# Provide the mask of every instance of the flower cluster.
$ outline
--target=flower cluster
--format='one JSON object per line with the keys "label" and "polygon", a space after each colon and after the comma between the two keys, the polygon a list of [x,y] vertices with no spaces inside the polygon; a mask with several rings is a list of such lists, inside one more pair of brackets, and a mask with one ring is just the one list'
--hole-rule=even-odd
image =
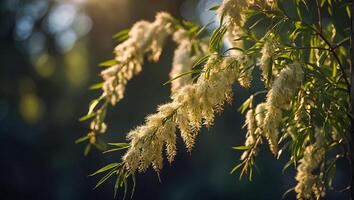
{"label": "flower cluster", "polygon": [[[106,99],[106,102],[96,112],[94,118],[91,122],[90,127],[91,130],[88,135],[89,140],[91,144],[96,144],[96,133],[102,133],[106,132],[107,126],[104,121],[107,105],[109,103],[113,105],[117,104],[121,100],[123,99],[127,82],[141,71],[144,60],[145,53],[148,53],[150,60],[157,62],[162,51],[162,47],[167,36],[171,34],[175,29],[173,25],[174,19],[167,13],[161,12],[156,15],[154,22],[140,21],[134,24],[129,32],[128,39],[116,46],[114,53],[115,53],[115,62],[116,64],[102,71],[100,74],[104,81],[102,88],[103,92],[99,100]],[[97,105],[99,101],[97,101],[95,105]]]}
{"label": "flower cluster", "polygon": [[[251,4],[250,1],[244,0],[236,1],[238,0],[224,0],[222,4],[220,6],[217,11],[217,13],[219,17],[224,19],[228,26],[227,31],[225,37],[231,48],[232,47],[241,47],[242,45],[242,41],[238,40],[244,33],[240,25],[244,22],[245,18],[244,12],[247,7]],[[238,54],[240,53],[236,51],[232,51],[231,54]]]}
{"label": "flower cluster", "polygon": [[172,95],[172,102],[160,106],[157,113],[147,117],[144,125],[140,126],[133,130],[128,134],[128,138],[131,142],[130,147],[127,152],[123,157],[123,160],[127,169],[132,172],[138,171],[143,171],[151,165],[158,172],[162,167],[162,163],[163,157],[162,152],[165,144],[166,148],[168,161],[172,162],[176,153],[176,127],[180,130],[181,136],[189,151],[193,148],[194,142],[199,130],[203,124],[210,126],[213,122],[215,112],[220,111],[223,105],[226,101],[230,101],[232,90],[232,84],[237,80],[238,74],[238,64],[241,59],[237,57],[227,57],[223,59],[216,55],[212,55],[204,66],[205,74],[201,74],[196,83],[183,86]]}
{"label": "flower cluster", "polygon": [[258,104],[256,108],[256,112],[254,115],[253,110],[249,110],[246,116],[247,133],[246,140],[246,146],[254,144],[254,139],[256,132],[256,127],[260,128],[262,136],[266,137],[269,143],[271,151],[276,155],[278,151],[277,145],[278,141],[279,130],[279,126],[282,120],[282,109],[288,109],[291,100],[296,94],[300,87],[301,83],[303,79],[303,72],[300,63],[294,62],[287,67],[282,70],[276,78],[272,86],[267,95],[267,101],[264,103]]}
{"label": "flower cluster", "polygon": [[[258,137],[263,136],[260,127],[261,127],[265,117],[266,107],[266,103],[259,103],[255,109],[251,109],[247,112],[246,116],[245,125],[247,128],[246,138],[245,142],[245,146],[252,147],[252,148],[256,145],[257,139]],[[244,160],[250,153],[256,154],[257,153],[256,149],[255,151],[245,151],[242,155],[240,160]]]}
{"label": "flower cluster", "polygon": [[[245,20],[245,12],[249,6],[250,6],[255,2],[244,0],[224,0],[220,7],[219,6],[218,13],[219,17],[224,18],[228,28],[225,37],[231,48],[237,47],[238,48],[242,48],[243,42],[239,39],[244,35],[244,31],[241,27]],[[249,60],[246,56],[242,58],[247,59],[247,62],[241,62],[240,69],[240,75],[238,80],[241,86],[246,87],[250,87],[252,79],[253,66],[251,66],[253,62]],[[242,54],[238,51],[234,50],[229,53],[234,56],[239,56]]]}
{"label": "flower cluster", "polygon": [[271,88],[267,94],[266,107],[266,112],[265,117],[262,124],[262,129],[264,133],[268,140],[270,147],[271,151],[276,155],[278,150],[277,149],[278,138],[279,132],[279,126],[282,120],[282,109],[288,109],[290,105],[290,102],[297,93],[300,87],[303,80],[303,71],[300,62],[293,62],[283,69],[281,71],[274,81]]}
{"label": "flower cluster", "polygon": [[[169,75],[171,79],[175,78],[178,76],[191,71],[193,65],[199,57],[200,57],[206,52],[207,48],[207,44],[201,41],[200,42],[201,49],[197,49],[200,51],[192,52],[192,47],[193,43],[188,31],[182,29],[178,29],[173,35],[173,40],[179,45],[174,52],[173,62],[171,71]],[[174,93],[183,86],[187,84],[191,77],[191,74],[186,74],[171,82],[171,92]]]}
{"label": "flower cluster", "polygon": [[262,75],[262,79],[265,83],[267,87],[268,86],[271,80],[269,79],[272,77],[273,73],[272,67],[273,57],[276,50],[276,45],[274,41],[271,37],[270,37],[265,40],[262,50],[261,48],[261,53],[262,55],[260,59],[260,67]]}
{"label": "flower cluster", "polygon": [[299,164],[297,168],[297,173],[295,178],[298,182],[295,188],[297,195],[297,199],[311,199],[314,195],[318,199],[325,195],[324,187],[322,187],[321,180],[324,176],[322,171],[319,175],[315,175],[314,171],[319,168],[324,158],[325,150],[324,145],[325,147],[325,140],[324,133],[323,129],[316,128],[315,136],[316,142],[307,146],[303,154],[303,157],[299,160]]}
{"label": "flower cluster", "polygon": [[149,53],[149,59],[157,62],[161,53],[163,44],[167,36],[172,33],[173,29],[172,22],[173,24],[173,18],[167,13],[162,12],[157,14],[154,22],[141,21],[136,23],[129,32],[129,38],[115,48],[115,55],[116,64],[101,72],[101,75],[104,80],[103,91],[104,91],[104,95],[113,106],[123,98],[127,82],[135,75],[141,71],[145,53]]}
{"label": "flower cluster", "polygon": [[253,2],[254,1],[244,0],[224,0],[220,7],[219,6],[218,12],[219,16],[223,16],[227,17],[227,21],[228,19],[231,24],[239,25],[238,26],[242,25],[245,20],[245,8],[249,7]]}

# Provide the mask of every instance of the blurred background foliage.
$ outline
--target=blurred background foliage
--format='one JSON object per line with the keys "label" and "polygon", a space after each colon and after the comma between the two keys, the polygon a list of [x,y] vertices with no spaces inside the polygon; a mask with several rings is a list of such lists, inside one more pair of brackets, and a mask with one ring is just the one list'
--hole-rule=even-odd
{"label": "blurred background foliage", "polygon": [[[75,139],[87,132],[87,124],[79,123],[77,119],[85,113],[89,100],[96,96],[88,90],[89,85],[99,81],[97,63],[111,58],[114,45],[112,35],[122,29],[131,27],[134,22],[141,19],[152,20],[157,11],[168,11],[174,16],[205,24],[209,23],[216,15],[207,9],[217,4],[221,1],[195,0],[153,0],[149,1],[129,0],[1,0],[0,5],[0,185],[1,199],[51,199],[55,200],[84,199],[113,199],[113,187],[111,182],[95,190],[92,190],[97,180],[86,175],[111,161],[120,159],[119,153],[103,156],[95,149],[87,157],[83,157],[84,146],[74,144]],[[257,166],[253,181],[239,180],[237,175],[230,175],[230,171],[237,162],[241,152],[236,152],[230,147],[244,144],[245,130],[241,129],[244,120],[237,110],[241,103],[250,95],[262,87],[260,82],[255,82],[256,87],[248,91],[236,86],[233,104],[225,107],[225,111],[215,120],[215,126],[208,130],[204,128],[191,155],[186,152],[180,138],[178,143],[179,153],[174,164],[170,167],[167,162],[161,175],[162,183],[159,183],[157,176],[152,170],[137,176],[137,184],[134,199],[281,199],[282,194],[295,184],[294,175],[296,170],[290,169],[282,175],[282,167],[286,161],[281,159],[278,163],[265,146],[256,160]],[[169,98],[170,87],[161,85],[167,80],[175,44],[169,40],[158,64],[146,62],[143,73],[129,82],[125,99],[108,114],[110,128],[105,140],[121,142],[129,130],[142,122],[147,114],[154,112],[156,105],[166,102]],[[349,199],[349,192],[338,192],[346,186],[348,179],[346,175],[349,169],[346,163],[339,163],[334,186],[336,190],[328,193],[325,199]],[[294,199],[296,195],[290,194],[286,199]]]}

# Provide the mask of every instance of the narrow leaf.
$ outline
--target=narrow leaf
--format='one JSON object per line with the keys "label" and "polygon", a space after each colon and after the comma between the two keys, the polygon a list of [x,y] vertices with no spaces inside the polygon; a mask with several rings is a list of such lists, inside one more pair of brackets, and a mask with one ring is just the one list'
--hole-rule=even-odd
{"label": "narrow leaf", "polygon": [[95,108],[98,104],[100,101],[99,99],[94,99],[96,100],[92,100],[90,103],[89,110],[87,115],[88,115],[92,114]]}
{"label": "narrow leaf", "polygon": [[284,199],[287,194],[293,191],[294,191],[295,188],[294,187],[289,189],[282,195],[282,199]]}
{"label": "narrow leaf", "polygon": [[90,86],[89,88],[90,90],[94,90],[101,89],[103,85],[103,82],[99,83],[97,83]]}
{"label": "narrow leaf", "polygon": [[221,5],[216,5],[218,6],[214,6],[208,9],[208,10],[213,11],[217,10],[220,6]]}
{"label": "narrow leaf", "polygon": [[120,165],[122,163],[112,163],[108,165],[103,167],[95,172],[89,175],[89,176],[93,176],[106,171],[116,167]]}
{"label": "narrow leaf", "polygon": [[112,66],[116,64],[118,64],[118,62],[116,60],[112,59],[110,60],[109,60],[99,63],[98,65],[102,67],[108,67]]}
{"label": "narrow leaf", "polygon": [[88,135],[81,137],[76,140],[75,139],[75,144],[76,144],[80,143],[89,139]]}
{"label": "narrow leaf", "polygon": [[237,165],[231,170],[230,174],[232,174],[238,169],[246,162],[244,161],[242,162]]}
{"label": "narrow leaf", "polygon": [[232,147],[232,149],[237,150],[248,150],[252,147],[250,146],[238,146],[236,147]]}
{"label": "narrow leaf", "polygon": [[112,38],[115,39],[119,39],[128,35],[130,30],[129,29],[125,29],[118,32],[119,33],[114,34]]}
{"label": "narrow leaf", "polygon": [[84,151],[84,156],[87,156],[89,153],[91,149],[92,144],[91,146],[91,144],[87,144]]}
{"label": "narrow leaf", "polygon": [[79,121],[85,121],[95,116],[97,114],[95,113],[91,113],[89,114],[88,114],[80,118],[79,117]]}
{"label": "narrow leaf", "polygon": [[117,151],[129,148],[129,146],[124,146],[126,147],[115,148],[105,151],[102,152],[103,154]]}
{"label": "narrow leaf", "polygon": [[105,182],[105,181],[115,173],[118,171],[115,170],[113,170],[111,171],[104,176],[104,177],[99,180],[99,181],[93,189],[95,189]]}

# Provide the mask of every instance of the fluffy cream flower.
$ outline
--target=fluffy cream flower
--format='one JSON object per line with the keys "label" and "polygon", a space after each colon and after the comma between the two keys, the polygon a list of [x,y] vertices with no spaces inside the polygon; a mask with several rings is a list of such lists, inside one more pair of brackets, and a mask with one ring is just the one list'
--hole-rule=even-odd
{"label": "fluffy cream flower", "polygon": [[[254,109],[250,109],[246,114],[245,126],[247,127],[247,131],[246,136],[245,146],[252,146],[256,143],[257,137],[256,131],[257,129],[257,124],[256,122]],[[244,151],[242,155],[241,156],[241,160],[243,160],[247,157],[249,153],[248,151]]]}
{"label": "fluffy cream flower", "polygon": [[239,62],[244,60],[238,57],[227,57],[223,59],[215,55],[210,57],[203,69],[208,72],[200,76],[195,84],[188,84],[182,87],[172,95],[172,102],[160,106],[157,113],[146,117],[146,123],[129,132],[128,137],[130,141],[130,147],[127,152],[122,158],[128,170],[135,172],[138,168],[141,172],[151,165],[158,172],[162,167],[163,159],[162,152],[165,145],[166,148],[168,161],[172,162],[176,153],[176,145],[175,147],[176,136],[175,132],[177,126],[180,130],[181,136],[189,151],[193,148],[196,137],[203,123],[208,126],[213,123],[214,113],[221,110],[224,103],[230,101],[232,90],[232,84],[237,80]]}
{"label": "fluffy cream flower", "polygon": [[231,23],[239,26],[243,24],[245,19],[245,15],[244,11],[254,2],[251,0],[224,0],[218,10],[218,15],[221,16],[225,16],[230,22]]}
{"label": "fluffy cream flower", "polygon": [[276,155],[278,150],[277,147],[279,131],[278,128],[281,122],[282,118],[282,109],[288,109],[291,101],[298,91],[303,80],[303,71],[301,66],[299,62],[294,62],[287,67],[282,70],[279,74],[274,81],[270,90],[267,95],[266,109],[267,111],[264,121],[263,125],[263,129],[264,133],[268,139],[269,144],[272,152]]}
{"label": "fluffy cream flower", "polygon": [[273,74],[272,73],[273,71],[271,67],[272,67],[272,61],[274,54],[276,50],[276,46],[275,43],[271,37],[270,37],[266,39],[262,49],[261,52],[262,55],[260,61],[260,67],[262,75],[262,80],[266,83],[267,87],[270,82],[270,79]]}
{"label": "fluffy cream flower", "polygon": [[149,53],[149,58],[154,61],[158,60],[162,50],[162,46],[166,38],[172,31],[172,24],[173,18],[167,13],[162,12],[157,14],[154,22],[141,21],[136,23],[129,32],[129,38],[115,48],[115,59],[117,64],[101,72],[101,75],[104,80],[103,90],[103,94],[113,106],[123,98],[127,82],[135,75],[141,71],[145,53]]}
{"label": "fluffy cream flower", "polygon": [[297,168],[297,173],[295,178],[298,182],[295,188],[297,195],[297,199],[310,199],[315,196],[317,200],[325,195],[324,187],[321,186],[321,182],[323,177],[322,171],[320,174],[315,174],[314,171],[319,167],[323,160],[325,152],[325,148],[324,147],[325,143],[324,130],[316,128],[315,133],[315,139],[316,139],[315,143],[307,146],[303,154],[303,157],[299,160],[299,164]]}
{"label": "fluffy cream flower", "polygon": [[[198,41],[201,48],[198,52],[197,50],[192,56],[192,38],[190,38],[189,34],[186,30],[180,29],[173,34],[173,40],[179,45],[174,52],[173,62],[171,71],[169,75],[171,79],[176,77],[184,73],[191,71],[193,65],[202,54],[206,52],[208,46],[204,42]],[[174,93],[183,86],[186,85],[191,78],[191,74],[187,74],[172,81],[171,84],[171,92]]]}

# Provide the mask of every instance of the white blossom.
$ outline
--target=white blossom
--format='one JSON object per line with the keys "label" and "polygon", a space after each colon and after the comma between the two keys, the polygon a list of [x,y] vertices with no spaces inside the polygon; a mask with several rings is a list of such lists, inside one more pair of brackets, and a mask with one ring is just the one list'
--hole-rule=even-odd
{"label": "white blossom", "polygon": [[320,174],[315,174],[315,170],[319,167],[322,162],[324,158],[325,150],[324,146],[325,144],[325,140],[324,133],[323,129],[315,128],[315,139],[316,139],[315,143],[311,144],[306,147],[302,157],[299,161],[299,164],[297,168],[297,173],[295,178],[298,182],[295,188],[297,195],[297,199],[311,199],[314,195],[318,199],[325,195],[324,187],[322,187],[321,183],[323,176],[323,172],[318,173]]}
{"label": "white blossom", "polygon": [[[256,122],[254,109],[250,109],[246,114],[245,126],[247,127],[247,131],[246,136],[245,146],[249,146],[248,147],[252,146],[256,143],[257,137],[256,131],[257,127],[257,123]],[[249,153],[249,151],[244,151],[244,152],[241,156],[241,160],[243,160],[246,158]]]}
{"label": "white blossom", "polygon": [[261,52],[262,55],[260,59],[260,67],[262,75],[262,80],[267,84],[271,83],[270,82],[269,78],[273,75],[272,65],[272,61],[274,54],[276,50],[276,46],[275,43],[271,37],[270,37],[266,39],[262,49]]}
{"label": "white blossom", "polygon": [[145,53],[149,53],[149,58],[154,61],[158,61],[160,55],[162,50],[162,46],[166,38],[172,31],[172,23],[173,19],[168,13],[161,12],[156,15],[155,21],[151,23],[146,21],[142,21],[135,23],[129,33],[129,38],[115,48],[115,59],[117,64],[101,72],[101,75],[104,80],[103,91],[104,96],[108,99],[113,106],[123,98],[127,82],[135,75],[141,71]]}
{"label": "white blossom", "polygon": [[204,67],[204,69],[209,71],[208,75],[204,74],[200,76],[195,84],[188,84],[182,87],[172,95],[172,102],[160,106],[157,113],[146,117],[146,123],[129,132],[128,137],[131,144],[127,152],[123,157],[126,167],[132,172],[138,170],[145,170],[150,164],[158,172],[162,167],[162,155],[163,147],[166,146],[167,156],[168,160],[172,162],[176,153],[175,140],[176,142],[175,128],[180,128],[181,136],[189,151],[193,148],[196,137],[203,123],[209,126],[213,123],[214,117],[214,113],[221,110],[224,103],[231,100],[232,84],[237,80],[238,74],[238,61],[243,59],[236,57],[229,57],[222,59],[216,55],[210,57]]}
{"label": "white blossom", "polygon": [[264,133],[268,139],[271,150],[273,154],[277,154],[277,147],[279,131],[278,129],[282,119],[282,109],[288,109],[291,101],[298,91],[303,80],[303,71],[301,66],[299,62],[294,62],[288,66],[281,71],[274,81],[271,88],[267,94],[266,109],[267,110],[263,125],[263,129]]}
{"label": "white blossom", "polygon": [[[226,40],[229,44],[230,48],[242,48],[243,43],[240,39],[244,34],[241,27],[245,21],[245,11],[255,2],[248,0],[224,0],[220,7],[218,9],[218,16],[222,18],[226,21],[227,27],[227,31],[225,35]],[[238,80],[241,86],[246,87],[250,87],[252,81],[252,77],[253,67],[250,67],[251,60],[246,57],[242,57],[248,62],[241,62],[240,69],[240,75]],[[237,50],[233,49],[234,50],[230,50],[229,54],[233,56],[237,56],[241,57],[241,52]]]}
{"label": "white blossom", "polygon": [[229,20],[231,24],[240,25],[242,25],[245,19],[245,14],[244,12],[248,7],[254,3],[252,0],[224,0],[218,10],[218,15],[220,16],[224,16]]}
{"label": "white blossom", "polygon": [[[174,52],[173,62],[171,71],[169,75],[171,79],[175,78],[180,75],[184,73],[191,72],[193,64],[197,61],[197,59],[201,57],[202,53],[206,52],[207,46],[203,41],[198,41],[201,48],[199,51],[194,52],[194,55],[192,55],[192,46],[193,44],[188,32],[184,29],[180,29],[173,34],[173,40],[179,45]],[[186,85],[191,78],[191,74],[186,74],[176,79],[171,82],[171,92],[174,93],[183,86]]]}
{"label": "white blossom", "polygon": [[[257,105],[255,109],[250,109],[246,114],[245,126],[247,127],[245,146],[251,146],[255,145],[257,141],[257,137],[258,137],[262,134],[261,129],[263,125],[265,116],[266,108],[266,103],[261,103]],[[250,152],[249,151],[245,151],[241,156],[241,160],[243,160],[247,157]],[[256,152],[258,151],[253,151],[254,154],[258,153]]]}

